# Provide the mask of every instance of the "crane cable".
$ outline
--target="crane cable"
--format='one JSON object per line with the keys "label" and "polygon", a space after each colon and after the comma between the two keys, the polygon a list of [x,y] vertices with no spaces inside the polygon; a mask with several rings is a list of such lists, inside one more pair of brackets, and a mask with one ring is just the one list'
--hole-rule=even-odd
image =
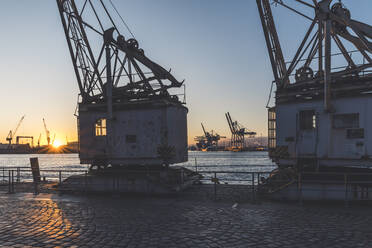
{"label": "crane cable", "polygon": [[267,110],[268,109],[272,108],[270,106],[269,107],[272,96],[273,89],[275,82],[276,81],[272,81],[272,82],[269,95],[268,100],[266,106]]}
{"label": "crane cable", "polygon": [[119,12],[113,3],[112,0],[109,0],[109,1],[111,4],[113,8],[117,14],[120,18],[124,25],[127,29],[134,39],[135,39],[135,37],[133,33],[127,24],[124,20],[122,16],[121,16]]}

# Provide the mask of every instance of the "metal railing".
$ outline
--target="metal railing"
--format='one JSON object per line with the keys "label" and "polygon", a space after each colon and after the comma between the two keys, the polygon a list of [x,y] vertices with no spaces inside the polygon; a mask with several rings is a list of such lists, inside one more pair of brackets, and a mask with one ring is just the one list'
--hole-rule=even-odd
{"label": "metal railing", "polygon": [[246,192],[250,194],[250,199],[255,201],[258,197],[256,192],[259,192],[259,188],[261,183],[261,178],[268,178],[271,172],[260,171],[260,172],[235,171],[228,171],[204,170],[200,170],[200,166],[197,172],[203,176],[203,178],[199,180],[205,184],[213,184],[213,197],[216,201],[218,198],[219,188],[228,185],[232,185],[236,187],[238,186],[246,188]]}
{"label": "metal railing", "polygon": [[[8,193],[14,193],[14,188],[17,183],[26,182],[33,182],[32,171],[30,167],[0,167],[0,179],[1,177],[0,184],[2,186],[8,186]],[[84,174],[86,175],[88,172],[87,170],[83,170],[49,169],[40,169],[41,182],[57,182],[61,185],[64,179],[71,175]]]}
{"label": "metal railing", "polygon": [[[219,195],[223,193],[222,188],[227,185],[237,188],[244,189],[244,192],[248,194],[251,199],[255,201],[261,197],[276,193],[289,187],[295,192],[297,201],[301,203],[306,199],[305,194],[318,193],[324,191],[324,187],[328,187],[327,192],[330,194],[338,194],[338,198],[342,194],[346,206],[351,201],[361,201],[372,200],[372,173],[352,173],[320,172],[322,173],[310,172],[298,173],[297,176],[290,179],[282,180],[278,179],[271,181],[272,185],[266,179],[270,177],[271,171],[244,171],[214,170],[218,166],[202,165],[194,167],[194,171],[203,176],[199,180],[202,184],[211,186],[213,190],[213,198],[217,200]],[[32,172],[30,167],[0,167],[0,185],[4,186],[8,186],[8,193],[14,193],[16,184],[23,182],[33,182]],[[48,182],[56,182],[61,185],[66,178],[72,175],[88,175],[88,170],[52,169],[40,169],[41,181]],[[130,171],[130,172],[151,173],[156,173],[156,171],[146,170]],[[183,171],[180,172],[181,181],[183,184],[184,176]],[[264,188],[271,188],[263,192]],[[116,170],[111,172],[115,174]],[[250,168],[248,164],[246,168]]]}
{"label": "metal railing", "polygon": [[[286,180],[275,179],[275,185],[269,190],[263,190],[269,186],[267,179],[271,176],[272,171],[250,171],[208,170],[210,168],[215,168],[218,166],[198,166],[195,162],[195,170],[204,177],[200,181],[206,184],[213,184],[213,190],[214,199],[218,199],[219,188],[222,185],[237,185],[246,186],[247,192],[251,194],[250,198],[256,200],[261,197],[273,194],[290,187],[292,191],[296,192],[296,200],[301,203],[305,200],[309,199],[308,195],[314,193],[318,195],[312,199],[317,198],[321,200],[320,194],[337,195],[336,199],[345,201],[346,206],[352,201],[372,201],[372,173],[352,173],[330,172],[307,172],[297,173],[297,176]],[[249,168],[248,164],[245,168]],[[326,192],[323,188],[327,188]],[[230,166],[224,166],[225,168]]]}

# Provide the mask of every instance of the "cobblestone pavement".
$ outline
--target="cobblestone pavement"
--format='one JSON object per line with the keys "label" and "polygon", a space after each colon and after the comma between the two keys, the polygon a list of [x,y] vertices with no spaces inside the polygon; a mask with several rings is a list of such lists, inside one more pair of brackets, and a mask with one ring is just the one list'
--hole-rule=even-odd
{"label": "cobblestone pavement", "polygon": [[0,247],[153,247],[312,247],[372,247],[372,216],[368,208],[321,207],[271,203],[257,204],[239,204],[234,206],[233,202],[198,201],[179,198],[155,198],[112,197],[72,197],[53,195],[40,195],[35,198],[30,194],[22,194],[8,195],[1,193],[0,198]]}

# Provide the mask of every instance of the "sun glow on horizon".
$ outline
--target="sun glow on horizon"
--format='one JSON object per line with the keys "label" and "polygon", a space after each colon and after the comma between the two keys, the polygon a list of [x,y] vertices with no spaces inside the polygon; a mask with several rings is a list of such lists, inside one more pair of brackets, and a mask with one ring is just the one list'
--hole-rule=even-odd
{"label": "sun glow on horizon", "polygon": [[60,148],[58,147],[62,146],[62,142],[58,140],[55,140],[53,143],[53,147],[56,148]]}

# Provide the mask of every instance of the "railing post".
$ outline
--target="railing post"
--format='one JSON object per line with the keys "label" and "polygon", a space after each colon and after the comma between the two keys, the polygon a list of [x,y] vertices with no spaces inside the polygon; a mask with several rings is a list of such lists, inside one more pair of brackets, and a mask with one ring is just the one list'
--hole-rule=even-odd
{"label": "railing post", "polygon": [[12,170],[11,173],[11,183],[12,193],[14,193],[14,170]]}
{"label": "railing post", "polygon": [[87,192],[87,171],[85,171],[84,184],[85,192]]}
{"label": "railing post", "polygon": [[198,173],[197,159],[195,156],[195,172]]}
{"label": "railing post", "polygon": [[12,171],[8,170],[8,175],[9,173],[8,178],[8,193],[11,193],[11,172]]}
{"label": "railing post", "polygon": [[17,181],[19,184],[20,180],[20,169],[21,168],[17,167]]}
{"label": "railing post", "polygon": [[63,172],[59,171],[59,185],[63,184],[62,183],[62,173]]}
{"label": "railing post", "polygon": [[298,177],[298,190],[299,198],[298,196],[299,204],[303,205],[302,204],[303,202],[302,195],[302,176],[301,172],[299,172]]}
{"label": "railing post", "polygon": [[344,201],[345,207],[348,207],[348,179],[347,174],[344,174],[344,178],[345,192],[345,203]]}
{"label": "railing post", "polygon": [[217,200],[217,174],[218,173],[214,172],[214,200]]}
{"label": "railing post", "polygon": [[252,196],[254,202],[256,200],[255,193],[255,186],[254,177],[254,173],[251,173],[251,182],[252,186],[251,184],[252,190]]}
{"label": "railing post", "polygon": [[181,170],[181,183],[183,187],[184,181],[184,171],[182,167]]}

